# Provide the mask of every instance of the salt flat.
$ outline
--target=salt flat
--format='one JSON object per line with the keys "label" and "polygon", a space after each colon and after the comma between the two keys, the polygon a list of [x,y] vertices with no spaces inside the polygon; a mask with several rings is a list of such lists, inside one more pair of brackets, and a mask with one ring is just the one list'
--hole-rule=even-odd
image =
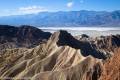
{"label": "salt flat", "polygon": [[114,27],[116,28],[112,27],[38,27],[44,31],[53,33],[59,30],[66,30],[70,33],[75,36],[83,34],[86,34],[93,37],[99,36],[104,35],[102,36],[113,35],[120,34],[120,27]]}

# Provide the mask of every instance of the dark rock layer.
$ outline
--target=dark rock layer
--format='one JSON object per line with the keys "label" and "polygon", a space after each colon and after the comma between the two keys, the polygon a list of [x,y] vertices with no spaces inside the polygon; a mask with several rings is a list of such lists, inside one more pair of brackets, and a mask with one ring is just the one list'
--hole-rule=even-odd
{"label": "dark rock layer", "polygon": [[18,27],[11,26],[5,25],[0,25],[0,43],[1,49],[3,44],[4,46],[2,47],[6,48],[4,47],[8,48],[6,47],[10,48],[10,45],[12,49],[13,47],[11,46],[18,47],[29,47],[27,48],[32,47],[39,45],[41,42],[46,41],[48,41],[46,40],[50,37],[51,33],[47,32],[43,32],[43,31],[35,27],[25,25]]}

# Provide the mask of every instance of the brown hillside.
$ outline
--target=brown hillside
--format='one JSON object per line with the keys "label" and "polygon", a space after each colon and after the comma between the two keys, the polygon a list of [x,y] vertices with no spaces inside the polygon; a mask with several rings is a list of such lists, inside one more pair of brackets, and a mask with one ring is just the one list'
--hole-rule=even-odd
{"label": "brown hillside", "polygon": [[[118,55],[118,53],[114,53],[115,52],[111,50],[109,51],[105,51],[108,49],[100,48],[99,45],[98,47],[96,42],[98,39],[94,41],[79,39],[77,39],[71,35],[71,34],[66,31],[60,31],[56,32],[52,35],[51,36],[46,43],[43,43],[38,46],[35,47],[30,49],[23,48],[9,49],[3,50],[0,54],[0,79],[2,79],[3,80],[12,78],[14,80],[20,79],[27,80],[25,79],[32,80],[100,80],[98,79],[105,80],[110,79],[111,75],[114,77],[115,76],[119,77],[118,76],[116,70],[115,66],[119,66],[119,62],[116,55]],[[116,41],[118,42],[114,44],[117,44],[115,48],[119,48],[119,43],[118,45],[119,39],[118,37],[117,39],[113,40],[112,39],[110,44]],[[106,79],[106,73],[107,71],[110,75],[110,78],[108,75]],[[111,56],[114,54],[115,58],[114,57],[112,58]],[[105,42],[104,44],[100,44],[103,45],[107,45]],[[112,61],[116,62],[116,64],[111,62]],[[112,70],[113,70],[113,72],[109,71]],[[113,66],[112,68],[110,67]]]}

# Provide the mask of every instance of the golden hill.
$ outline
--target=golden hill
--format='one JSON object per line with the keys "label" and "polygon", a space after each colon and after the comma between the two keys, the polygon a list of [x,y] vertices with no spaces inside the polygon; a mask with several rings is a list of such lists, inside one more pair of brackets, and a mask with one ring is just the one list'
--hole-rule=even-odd
{"label": "golden hill", "polygon": [[[0,79],[3,80],[9,79],[10,80],[19,80],[17,79],[24,80],[99,80],[99,79],[103,80],[103,79],[107,80],[107,78],[102,78],[100,77],[105,75],[107,74],[105,74],[103,75],[104,69],[105,67],[106,69],[107,61],[113,54],[116,55],[113,50],[117,49],[118,50],[120,44],[119,43],[120,37],[119,35],[110,37],[108,35],[107,37],[111,39],[103,38],[98,39],[98,38],[90,40],[88,38],[84,38],[74,37],[69,33],[66,31],[60,31],[56,32],[52,35],[51,36],[46,43],[43,43],[38,46],[35,47],[30,49],[24,48],[20,48],[8,49],[1,51],[0,56]],[[110,48],[105,46],[111,46]]]}

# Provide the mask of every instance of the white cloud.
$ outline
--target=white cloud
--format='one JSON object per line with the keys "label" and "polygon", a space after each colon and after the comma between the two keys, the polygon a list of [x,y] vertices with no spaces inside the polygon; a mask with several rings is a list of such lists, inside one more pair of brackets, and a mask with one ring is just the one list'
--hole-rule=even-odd
{"label": "white cloud", "polygon": [[18,8],[18,13],[25,14],[30,14],[42,12],[47,11],[44,7],[38,6],[34,6],[36,5],[32,6],[22,7]]}
{"label": "white cloud", "polygon": [[0,16],[5,16],[18,15],[31,14],[37,14],[37,13],[46,11],[48,10],[43,7],[39,6],[28,6],[26,7],[21,7],[14,9],[5,9],[1,11]]}
{"label": "white cloud", "polygon": [[68,8],[71,8],[73,6],[74,2],[68,2],[67,5]]}

